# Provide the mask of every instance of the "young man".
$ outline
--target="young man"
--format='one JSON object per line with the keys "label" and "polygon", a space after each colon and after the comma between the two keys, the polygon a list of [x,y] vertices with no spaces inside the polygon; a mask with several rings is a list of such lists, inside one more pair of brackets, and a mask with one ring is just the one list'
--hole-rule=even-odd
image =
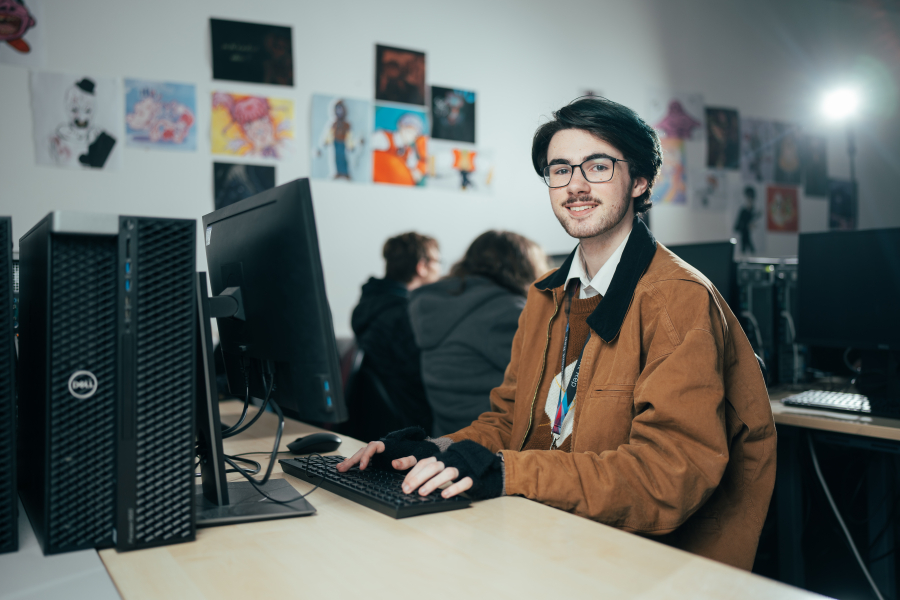
{"label": "young man", "polygon": [[420,354],[414,338],[408,313],[409,292],[422,286],[437,281],[441,274],[440,253],[436,239],[413,232],[408,232],[387,240],[382,250],[386,265],[386,273],[384,279],[372,278],[362,287],[361,300],[352,313],[351,323],[357,345],[364,353],[364,368],[370,369],[383,386],[392,403],[407,421],[398,421],[387,415],[385,407],[375,407],[379,414],[370,413],[364,399],[350,398],[351,421],[347,433],[362,439],[375,439],[407,423],[421,424],[430,429],[432,418],[421,377]]}
{"label": "young man", "polygon": [[520,320],[503,384],[491,392],[492,410],[459,432],[432,441],[419,432],[400,431],[371,444],[338,467],[342,471],[357,463],[412,468],[404,482],[405,491],[426,494],[445,483],[454,482],[441,493],[448,497],[465,491],[477,498],[519,495],[745,569],[751,569],[775,479],[775,429],[760,368],[746,336],[720,294],[704,276],[661,246],[636,214],[649,210],[651,189],[663,160],[657,134],[630,109],[601,98],[584,98],[560,109],[534,136],[532,155],[534,168],[548,186],[552,209],[566,231],[580,243],[560,268],[532,286]]}

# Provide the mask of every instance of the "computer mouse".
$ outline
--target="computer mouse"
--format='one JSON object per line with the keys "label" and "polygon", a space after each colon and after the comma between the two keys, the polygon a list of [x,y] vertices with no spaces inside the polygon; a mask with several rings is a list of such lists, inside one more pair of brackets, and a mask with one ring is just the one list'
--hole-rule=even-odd
{"label": "computer mouse", "polygon": [[293,442],[288,445],[288,449],[294,454],[326,453],[334,451],[341,445],[342,440],[337,434],[330,432],[319,432],[298,438]]}

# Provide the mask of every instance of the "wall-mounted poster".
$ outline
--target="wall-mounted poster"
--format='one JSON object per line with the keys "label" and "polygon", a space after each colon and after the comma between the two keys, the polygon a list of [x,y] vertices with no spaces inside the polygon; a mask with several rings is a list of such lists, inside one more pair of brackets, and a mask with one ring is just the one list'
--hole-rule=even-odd
{"label": "wall-mounted poster", "polygon": [[214,167],[214,206],[217,210],[266,190],[275,187],[275,166],[215,162]]}
{"label": "wall-mounted poster", "polygon": [[678,205],[683,206],[687,204],[686,175],[686,160],[684,144],[684,140],[671,137],[664,137],[660,140],[664,155],[663,163],[660,172],[659,178],[653,188],[652,199],[654,203]]}
{"label": "wall-mounted poster", "polygon": [[741,183],[734,185],[730,185],[728,220],[732,225],[732,231],[738,235],[738,253],[743,256],[759,256],[765,252],[765,227],[763,221],[764,211],[762,206],[765,190],[760,186],[753,184]]}
{"label": "wall-mounted poster", "polygon": [[802,184],[801,137],[799,127],[793,125],[781,123],[775,123],[775,166],[774,181],[781,184],[792,185],[798,185]]}
{"label": "wall-mounted poster", "polygon": [[372,181],[372,157],[367,148],[368,135],[372,130],[372,120],[373,106],[371,101],[315,94],[312,101],[310,149],[311,163],[310,175],[314,178],[323,179],[333,179],[367,183]]}
{"label": "wall-mounted poster", "polygon": [[122,121],[117,82],[111,78],[97,78],[53,73],[31,72],[31,86],[33,125],[36,159],[37,164],[68,168],[117,169],[120,163],[122,131]]}
{"label": "wall-mounted poster", "polygon": [[740,122],[738,112],[732,109],[718,108],[706,108],[707,160],[707,166],[711,168],[724,169],[738,169],[740,165]]}
{"label": "wall-mounted poster", "polygon": [[280,159],[288,154],[293,137],[293,103],[289,100],[220,92],[213,92],[212,98],[211,150],[212,154]]}
{"label": "wall-mounted poster", "polygon": [[373,181],[407,186],[424,185],[429,166],[428,151],[428,131],[426,113],[422,110],[375,105],[374,132],[370,142],[373,158]]}
{"label": "wall-mounted poster", "polygon": [[43,0],[0,0],[0,57],[0,63],[17,65],[35,68],[44,67],[46,62],[46,46],[44,34],[46,30],[43,14]]}
{"label": "wall-mounted poster", "polygon": [[430,165],[427,185],[431,188],[465,191],[471,191],[483,193],[490,191],[494,173],[494,162],[492,153],[467,144],[460,144],[432,138],[429,144],[429,157]]}
{"label": "wall-mounted poster", "polygon": [[125,123],[126,145],[149,148],[192,151],[196,150],[196,97],[194,85],[125,79]]}
{"label": "wall-mounted poster", "polygon": [[775,157],[775,145],[776,141],[775,124],[769,121],[749,118],[741,118],[741,168],[744,181],[750,183],[768,183],[774,181]]}
{"label": "wall-mounted poster", "polygon": [[855,182],[838,180],[829,180],[829,227],[833,230],[855,230],[857,226],[858,213],[857,188]]}
{"label": "wall-mounted poster", "polygon": [[425,105],[425,54],[422,52],[376,45],[376,100],[421,105]]}
{"label": "wall-mounted poster", "polygon": [[656,91],[651,94],[646,121],[660,132],[660,136],[684,140],[701,140],[705,134],[704,122],[705,118],[705,112],[702,94],[669,93]]}
{"label": "wall-mounted poster", "polygon": [[699,210],[718,211],[725,211],[727,206],[728,184],[727,173],[723,170],[709,170],[701,169],[692,171],[689,180],[692,191],[692,197],[691,206]]}
{"label": "wall-mounted poster", "polygon": [[210,19],[213,72],[213,79],[293,86],[292,31],[290,27],[215,19]]}
{"label": "wall-mounted poster", "polygon": [[437,139],[461,142],[475,143],[475,92],[432,86],[431,91],[432,130],[431,135],[432,139]]}
{"label": "wall-mounted poster", "polygon": [[779,186],[773,185],[767,187],[767,229],[771,232],[797,232],[799,227],[799,211],[798,188],[791,186]]}
{"label": "wall-mounted poster", "polygon": [[829,184],[827,164],[827,141],[825,137],[808,135],[804,136],[802,157],[806,197],[815,196],[824,198],[829,195]]}

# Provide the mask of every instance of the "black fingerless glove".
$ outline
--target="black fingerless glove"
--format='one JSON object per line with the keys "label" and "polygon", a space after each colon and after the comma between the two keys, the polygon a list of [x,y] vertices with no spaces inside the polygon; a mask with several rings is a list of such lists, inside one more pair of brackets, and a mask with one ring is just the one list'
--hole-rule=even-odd
{"label": "black fingerless glove", "polygon": [[372,456],[371,464],[380,469],[392,469],[392,461],[409,456],[413,456],[419,460],[439,454],[441,449],[435,444],[426,440],[427,434],[423,428],[417,426],[407,428],[389,433],[381,439],[385,446],[385,450]]}
{"label": "black fingerless glove", "polygon": [[483,499],[499,497],[504,494],[503,483],[502,457],[493,453],[483,446],[471,440],[464,440],[452,444],[446,451],[436,455],[436,459],[441,462],[447,467],[454,467],[460,472],[457,481],[467,476],[472,479],[474,485],[465,493],[475,499]]}

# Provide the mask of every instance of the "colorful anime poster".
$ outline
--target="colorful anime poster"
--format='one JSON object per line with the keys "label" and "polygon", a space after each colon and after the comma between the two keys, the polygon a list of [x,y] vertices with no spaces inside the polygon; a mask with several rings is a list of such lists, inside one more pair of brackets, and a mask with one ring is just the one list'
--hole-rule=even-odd
{"label": "colorful anime poster", "polygon": [[210,19],[210,27],[212,47],[213,79],[292,86],[294,82],[293,70],[292,33],[291,27],[260,24],[217,19]]}
{"label": "colorful anime poster", "polygon": [[774,123],[775,137],[774,141],[775,147],[775,160],[774,181],[779,184],[792,185],[801,185],[803,178],[801,155],[802,145],[802,138],[799,127],[790,124],[780,123]]}
{"label": "colorful anime poster", "polygon": [[652,198],[653,203],[677,205],[683,206],[687,204],[686,171],[686,157],[684,140],[671,137],[662,137],[661,141],[664,157],[659,177],[653,189]]}
{"label": "colorful anime poster", "polygon": [[855,182],[831,179],[829,183],[829,228],[833,230],[857,230],[858,218],[857,186]]}
{"label": "colorful anime poster", "polygon": [[74,169],[97,169],[116,170],[120,165],[122,130],[121,106],[117,82],[114,78],[98,78],[76,75],[39,72],[32,72],[30,77],[35,154],[37,164]]}
{"label": "colorful anime poster", "polygon": [[432,127],[431,138],[458,142],[475,143],[475,93],[470,91],[432,86],[431,91],[431,101]]}
{"label": "colorful anime poster", "polygon": [[743,118],[741,122],[741,168],[743,180],[748,183],[768,183],[774,181],[775,167],[776,123],[759,119]]}
{"label": "colorful anime poster", "polygon": [[798,188],[791,186],[769,185],[767,189],[767,202],[766,206],[767,228],[768,232],[797,232],[799,228],[799,211]]}
{"label": "colorful anime poster", "polygon": [[275,187],[275,166],[215,162],[213,166],[214,176],[214,208],[218,210],[234,203]]}
{"label": "colorful anime poster", "polygon": [[427,182],[428,188],[484,193],[491,191],[495,168],[493,154],[468,144],[462,144],[431,138],[429,145],[429,169]]}
{"label": "colorful anime poster", "polygon": [[765,252],[766,230],[765,230],[763,202],[765,190],[761,185],[742,183],[729,185],[728,199],[729,203],[727,218],[732,230],[738,237],[737,251],[740,256],[760,256]]}
{"label": "colorful anime poster", "polygon": [[127,146],[169,150],[195,151],[197,146],[196,107],[196,99],[195,86],[185,84],[125,79],[125,133]]}
{"label": "colorful anime poster", "polygon": [[426,97],[425,56],[423,52],[376,45],[376,86],[375,99],[381,101],[397,102],[424,106]]}
{"label": "colorful anime poster", "polygon": [[375,105],[374,132],[370,141],[372,156],[374,182],[408,186],[425,186],[429,167],[427,118],[424,110]]}
{"label": "colorful anime poster", "polygon": [[33,68],[43,68],[46,63],[46,49],[45,36],[46,26],[43,14],[43,0],[0,0],[0,64],[7,64],[23,66]]}
{"label": "colorful anime poster", "polygon": [[659,132],[661,137],[665,137],[683,140],[702,140],[705,133],[705,112],[702,94],[671,93],[656,91],[651,93],[646,121]]}
{"label": "colorful anime poster", "polygon": [[372,156],[367,147],[368,136],[372,129],[373,106],[372,101],[316,94],[312,100],[310,150],[311,162],[310,177],[320,179],[345,180],[359,183],[372,181]]}
{"label": "colorful anime poster", "polygon": [[280,159],[291,153],[293,140],[293,102],[289,100],[220,92],[213,92],[212,97],[211,138],[211,153],[219,155]]}
{"label": "colorful anime poster", "polygon": [[699,169],[691,172],[689,179],[691,191],[691,206],[699,210],[721,212],[726,210],[728,201],[728,183],[727,172],[723,170]]}
{"label": "colorful anime poster", "polygon": [[722,108],[706,108],[707,167],[717,169],[738,169],[740,165],[740,120],[737,110]]}
{"label": "colorful anime poster", "polygon": [[827,163],[827,141],[825,137],[808,135],[803,138],[802,160],[806,196],[825,198],[829,196],[829,183]]}

